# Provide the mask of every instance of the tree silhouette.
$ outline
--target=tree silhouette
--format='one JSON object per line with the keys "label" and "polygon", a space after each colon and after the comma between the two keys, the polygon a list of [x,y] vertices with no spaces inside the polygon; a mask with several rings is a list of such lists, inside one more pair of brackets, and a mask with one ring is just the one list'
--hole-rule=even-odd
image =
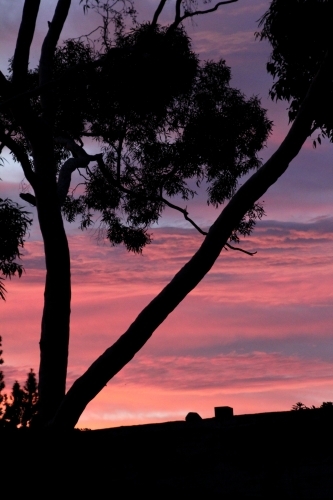
{"label": "tree silhouette", "polygon": [[309,410],[309,408],[301,402],[297,402],[297,403],[293,405],[291,409],[293,410],[291,411],[296,411]]}
{"label": "tree silhouette", "polygon": [[[218,7],[237,0],[221,2],[201,10],[195,0],[175,0],[175,19],[169,26],[163,27],[157,23],[167,0],[161,0],[151,22],[126,30],[124,16],[136,17],[131,1],[104,3],[85,1],[84,9],[95,8],[102,14],[103,23],[98,44],[92,47],[84,39],[70,40],[57,48],[59,38],[70,8],[71,0],[58,0],[53,18],[42,46],[39,67],[28,71],[29,54],[39,7],[39,0],[26,0],[9,76],[0,75],[1,113],[0,140],[20,164],[34,194],[22,193],[21,197],[36,206],[45,249],[46,278],[40,347],[41,357],[39,376],[39,425],[50,422],[53,427],[72,428],[88,403],[122,367],[126,365],[148,340],[155,330],[209,271],[223,248],[239,241],[239,236],[249,234],[263,211],[257,201],[284,172],[313,130],[317,110],[321,107],[331,62],[331,51],[318,66],[318,70],[300,105],[292,127],[276,153],[262,166],[257,155],[272,128],[257,98],[248,99],[229,85],[230,71],[223,61],[200,64],[182,24],[185,19],[215,11]],[[107,237],[113,245],[123,243],[129,251],[140,252],[150,241],[149,226],[159,218],[166,206],[179,211],[205,238],[199,250],[152,302],[143,310],[125,333],[91,365],[85,374],[76,381],[65,397],[70,315],[70,256],[62,216],[71,221],[80,215],[82,228],[88,227],[96,214],[100,214]],[[226,205],[206,235],[190,217],[186,208],[174,204],[171,200],[177,194],[185,200],[196,195],[186,182],[193,178],[199,186],[204,180],[208,185],[208,202],[217,206]],[[77,168],[84,174],[85,193],[77,197],[70,191],[71,175]],[[84,143],[87,137],[97,140],[101,153],[89,156]],[[252,170],[256,172],[238,189],[238,178]],[[110,20],[114,22],[115,32],[110,36]]]}
{"label": "tree silhouette", "polygon": [[[324,60],[331,45],[331,28],[333,20],[333,4],[324,0],[291,0],[287,2],[283,0],[273,0],[268,11],[260,20],[261,32],[257,36],[270,42],[273,49],[270,60],[267,65],[267,71],[276,79],[270,91],[270,95],[273,100],[287,100],[289,104],[289,117],[291,121],[295,119],[308,90],[310,83],[315,76]],[[319,130],[318,138],[314,140],[314,147],[317,142],[321,143],[321,137],[326,137],[333,141],[333,93],[332,88],[333,76],[327,78],[322,95],[325,105],[317,107],[314,113],[312,130]]]}
{"label": "tree silhouette", "polygon": [[[0,420],[1,420],[3,413],[3,408],[4,396],[2,393],[5,387],[4,375],[2,370],[0,370]],[[3,358],[2,357],[3,352],[1,348],[2,344],[2,338],[0,335],[0,364],[1,366],[4,362]]]}
{"label": "tree silhouette", "polygon": [[[23,266],[15,261],[20,257],[20,247],[23,247],[25,235],[32,221],[28,216],[28,212],[24,211],[21,207],[7,199],[4,200],[0,198],[0,271],[4,277],[8,278],[15,275],[21,276],[23,271]],[[3,283],[4,278],[0,276],[0,298],[5,299],[5,289]]]}
{"label": "tree silhouette", "polygon": [[[22,427],[29,427],[37,413],[38,405],[38,392],[36,376],[32,368],[27,376],[27,380],[23,388],[23,390],[17,380],[13,385],[11,394],[9,395],[1,393],[5,387],[4,375],[2,369],[0,372],[0,427],[9,427],[13,428]],[[2,356],[3,351],[0,349],[0,365],[4,363]],[[0,336],[0,348],[1,346],[2,339]]]}

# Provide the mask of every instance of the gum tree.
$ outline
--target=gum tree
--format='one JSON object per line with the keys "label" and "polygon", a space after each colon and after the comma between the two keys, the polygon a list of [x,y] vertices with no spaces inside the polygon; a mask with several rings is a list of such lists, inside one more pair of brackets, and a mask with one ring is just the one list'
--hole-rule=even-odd
{"label": "gum tree", "polygon": [[[41,359],[39,375],[40,425],[50,422],[53,427],[72,428],[88,403],[122,367],[130,361],[164,320],[208,272],[225,246],[233,247],[241,235],[247,235],[264,212],[257,201],[287,168],[313,130],[315,109],[322,106],[323,89],[328,78],[331,56],[328,52],[299,107],[298,113],[288,134],[276,152],[263,166],[256,155],[267,139],[271,125],[256,98],[247,99],[229,84],[230,72],[224,61],[199,64],[182,24],[185,19],[215,11],[218,7],[236,1],[220,2],[201,9],[194,0],[176,0],[174,21],[164,28],[157,23],[167,0],[161,0],[151,22],[126,31],[123,19],[126,14],[134,19],[135,12],[131,1],[103,5],[86,1],[84,7],[102,9],[103,26],[98,46],[90,46],[84,39],[70,40],[58,47],[58,41],[70,7],[70,0],[58,0],[53,18],[42,46],[39,68],[28,71],[29,53],[40,1],[26,0],[10,76],[1,75],[1,140],[21,165],[34,193],[22,193],[22,198],[36,205],[45,250],[46,272],[45,297],[40,345]],[[65,397],[65,387],[68,351],[70,308],[70,256],[62,217],[72,221],[79,215],[83,229],[91,224],[95,213],[99,213],[110,244],[124,244],[130,251],[139,252],[150,241],[149,226],[159,218],[167,205],[181,212],[191,225],[203,232],[189,216],[187,209],[173,203],[172,198],[179,194],[185,200],[195,195],[186,182],[193,178],[199,186],[204,180],[208,185],[208,201],[216,206],[225,205],[197,252],[152,302],[143,310],[125,333],[93,363],[91,367],[73,385]],[[70,190],[72,173],[78,168],[84,177],[85,192],[76,198]],[[101,152],[90,156],[84,142],[87,138],[96,139]],[[256,172],[238,190],[237,179],[252,170]],[[111,38],[108,29],[110,21],[114,21],[115,31]]]}

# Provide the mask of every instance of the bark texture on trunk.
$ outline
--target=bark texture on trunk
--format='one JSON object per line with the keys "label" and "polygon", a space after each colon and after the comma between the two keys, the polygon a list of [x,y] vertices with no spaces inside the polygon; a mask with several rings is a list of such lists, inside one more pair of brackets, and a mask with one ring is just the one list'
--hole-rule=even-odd
{"label": "bark texture on trunk", "polygon": [[111,378],[127,364],[148,340],[156,329],[177,306],[197,285],[211,268],[228,240],[229,236],[242,218],[253,205],[285,171],[291,162],[297,155],[311,132],[315,107],[323,105],[322,95],[329,74],[332,54],[328,53],[322,67],[311,85],[298,115],[289,132],[279,148],[265,164],[240,188],[211,227],[207,236],[199,249],[186,265],[179,271],[168,285],[150,303],[139,315],[126,332],[96,360],[82,376],[76,380],[68,392],[54,418],[49,425],[54,428],[73,428],[87,405],[103,388]]}

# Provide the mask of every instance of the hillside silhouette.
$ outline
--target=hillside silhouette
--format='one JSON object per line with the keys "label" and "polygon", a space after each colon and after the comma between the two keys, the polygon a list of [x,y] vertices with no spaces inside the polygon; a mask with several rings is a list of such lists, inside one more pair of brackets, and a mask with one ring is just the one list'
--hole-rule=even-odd
{"label": "hillside silhouette", "polygon": [[[106,495],[115,497],[146,496],[165,497],[169,495],[202,495],[221,498],[258,498],[324,499],[332,498],[333,487],[332,424],[333,413],[332,408],[264,413],[232,416],[232,409],[223,411],[214,418],[189,418],[185,421],[181,421],[88,431],[73,431],[66,433],[39,432],[27,429],[1,432],[2,449],[7,451],[3,471],[9,478],[19,457],[25,457],[24,470],[27,477],[38,472],[45,484],[52,485],[53,494],[66,492],[85,497],[89,494],[96,498]],[[15,486],[17,492],[26,488],[23,484]]]}

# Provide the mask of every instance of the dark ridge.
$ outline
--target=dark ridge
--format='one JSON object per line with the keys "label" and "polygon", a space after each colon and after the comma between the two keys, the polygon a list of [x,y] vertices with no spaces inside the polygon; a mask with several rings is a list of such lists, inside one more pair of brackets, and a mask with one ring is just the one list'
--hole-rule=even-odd
{"label": "dark ridge", "polygon": [[[224,419],[213,418],[191,421],[180,421],[113,428],[91,431],[75,431],[65,434],[38,433],[30,430],[2,431],[0,435],[3,462],[2,473],[8,478],[23,466],[26,477],[32,477],[37,473],[54,493],[96,498],[106,495],[110,498],[129,498],[141,495],[168,498],[172,495],[202,495],[219,498],[284,499],[331,499],[333,495],[333,440],[332,431],[333,411],[320,409],[277,412],[230,416]],[[18,482],[15,486],[17,494],[26,492],[27,484]]]}

